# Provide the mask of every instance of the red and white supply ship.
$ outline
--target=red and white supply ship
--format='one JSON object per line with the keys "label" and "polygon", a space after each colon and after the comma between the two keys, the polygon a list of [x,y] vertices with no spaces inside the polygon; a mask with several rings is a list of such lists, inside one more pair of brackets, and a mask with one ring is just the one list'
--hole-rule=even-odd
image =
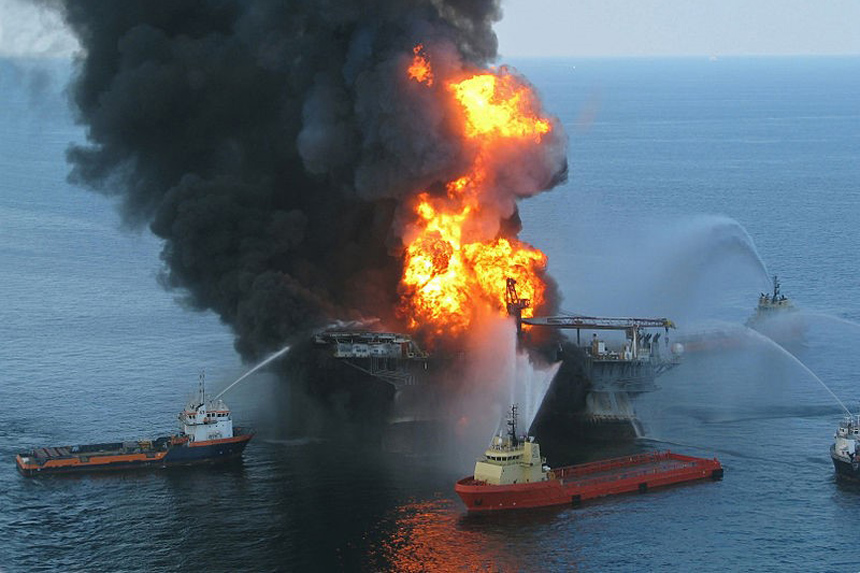
{"label": "red and white supply ship", "polygon": [[513,405],[509,419],[507,435],[496,435],[482,457],[476,462],[474,475],[459,480],[454,488],[470,512],[480,512],[571,504],[576,506],[584,500],[629,492],[645,493],[650,489],[685,482],[707,479],[722,479],[723,470],[718,460],[686,456],[667,451],[646,453],[554,469],[549,468],[540,453],[539,445],[531,437],[519,438],[516,433],[517,409]]}
{"label": "red and white supply ship", "polygon": [[254,435],[253,431],[233,426],[231,413],[224,401],[218,398],[206,400],[204,379],[201,373],[199,392],[188,403],[179,415],[180,433],[151,440],[36,448],[16,455],[17,467],[22,474],[29,476],[48,474],[140,468],[157,468],[219,462],[237,458]]}

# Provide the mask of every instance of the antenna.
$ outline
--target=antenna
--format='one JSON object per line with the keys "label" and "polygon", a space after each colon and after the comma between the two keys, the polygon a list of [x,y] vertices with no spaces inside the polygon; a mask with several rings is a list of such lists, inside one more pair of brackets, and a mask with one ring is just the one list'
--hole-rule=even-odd
{"label": "antenna", "polygon": [[507,423],[508,427],[508,435],[510,439],[512,447],[516,447],[518,445],[517,430],[517,414],[518,406],[514,403],[511,408],[511,412]]}
{"label": "antenna", "polygon": [[205,369],[202,369],[199,378],[199,398],[201,404],[205,403]]}

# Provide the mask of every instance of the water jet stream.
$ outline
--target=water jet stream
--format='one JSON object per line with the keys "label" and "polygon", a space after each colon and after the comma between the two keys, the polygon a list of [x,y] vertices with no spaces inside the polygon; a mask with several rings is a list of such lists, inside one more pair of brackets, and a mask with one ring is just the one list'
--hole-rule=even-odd
{"label": "water jet stream", "polygon": [[218,399],[237,384],[285,353],[290,350],[291,346],[287,345],[282,349],[269,356],[237,379],[218,394],[214,399]]}
{"label": "water jet stream", "polygon": [[842,318],[837,316],[824,313],[801,311],[801,315],[805,317],[815,317],[822,318],[834,321],[853,328],[860,329],[860,324],[853,321]]}
{"label": "water jet stream", "polygon": [[748,334],[754,338],[764,342],[773,347],[783,354],[788,357],[798,365],[818,382],[836,401],[845,411],[847,415],[852,416],[851,412],[831,389],[808,367],[799,359],[790,352],[770,338],[751,328],[744,327]]}

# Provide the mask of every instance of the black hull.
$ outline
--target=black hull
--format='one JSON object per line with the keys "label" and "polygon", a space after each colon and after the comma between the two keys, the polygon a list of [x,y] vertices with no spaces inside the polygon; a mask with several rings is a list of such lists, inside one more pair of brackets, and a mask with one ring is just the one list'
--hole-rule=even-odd
{"label": "black hull", "polygon": [[[60,466],[52,466],[32,468],[16,464],[19,472],[26,477],[62,474],[64,475],[73,474],[144,470],[159,470],[169,468],[220,464],[240,459],[253,434],[245,434],[243,440],[217,443],[209,445],[195,446],[181,445],[171,446],[165,456],[159,459],[136,459],[128,461],[114,460],[103,463],[91,463]],[[122,457],[118,455],[112,457]]]}
{"label": "black hull", "polygon": [[832,454],[831,456],[837,476],[841,478],[853,481],[860,481],[860,463],[853,464]]}

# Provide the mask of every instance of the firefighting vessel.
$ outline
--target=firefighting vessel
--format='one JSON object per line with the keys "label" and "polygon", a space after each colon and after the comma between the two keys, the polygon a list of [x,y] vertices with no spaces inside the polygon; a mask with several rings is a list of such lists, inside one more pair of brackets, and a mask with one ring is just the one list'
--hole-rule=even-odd
{"label": "firefighting vessel", "polygon": [[831,456],[837,476],[854,480],[860,480],[860,416],[851,415],[845,418],[840,424],[834,437],[834,443],[830,449]]}
{"label": "firefighting vessel", "polygon": [[780,314],[797,310],[791,300],[784,295],[780,293],[780,284],[776,275],[773,275],[773,290],[772,295],[769,293],[761,293],[759,297],[758,303],[755,314],[747,321],[747,325],[754,328],[756,324]]}
{"label": "firefighting vessel", "polygon": [[518,437],[516,432],[517,408],[513,405],[507,425],[507,435],[496,435],[485,453],[476,463],[473,476],[465,477],[456,483],[455,490],[470,512],[478,512],[530,508],[558,505],[576,505],[585,500],[611,495],[632,492],[646,493],[651,488],[704,479],[722,479],[723,470],[718,460],[692,457],[667,451],[646,453],[553,469],[546,466],[546,459],[541,457],[539,446],[532,437]]}
{"label": "firefighting vessel", "polygon": [[233,426],[230,410],[221,398],[206,400],[203,375],[201,374],[199,392],[188,403],[179,415],[180,433],[151,440],[37,448],[16,455],[17,467],[22,474],[29,476],[48,474],[140,468],[160,468],[219,462],[239,457],[254,434],[251,430]]}
{"label": "firefighting vessel", "polygon": [[804,339],[807,326],[803,315],[790,299],[780,292],[780,284],[778,277],[773,275],[773,293],[761,293],[754,313],[746,322],[746,326],[770,338],[782,346],[802,344]]}

